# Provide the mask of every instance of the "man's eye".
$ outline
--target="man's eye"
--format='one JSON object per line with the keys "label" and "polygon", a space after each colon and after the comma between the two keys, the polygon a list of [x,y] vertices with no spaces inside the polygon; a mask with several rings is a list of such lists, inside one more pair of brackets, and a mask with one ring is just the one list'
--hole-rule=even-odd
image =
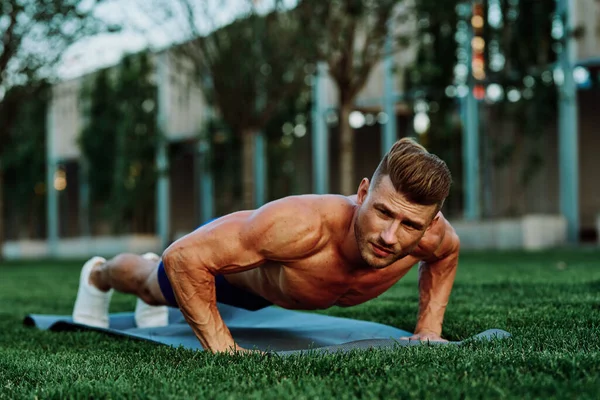
{"label": "man's eye", "polygon": [[378,212],[382,215],[389,218],[392,217],[391,213],[387,211],[379,209],[378,208]]}

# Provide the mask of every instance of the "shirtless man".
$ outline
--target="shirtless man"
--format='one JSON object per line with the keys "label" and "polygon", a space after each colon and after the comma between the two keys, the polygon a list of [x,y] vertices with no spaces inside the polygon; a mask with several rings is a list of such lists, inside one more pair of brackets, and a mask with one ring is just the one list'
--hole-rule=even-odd
{"label": "shirtless man", "polygon": [[107,324],[108,303],[112,289],[137,295],[140,315],[166,309],[150,307],[169,305],[179,308],[204,348],[213,352],[240,350],[218,312],[217,301],[250,309],[257,309],[273,304],[289,309],[312,310],[338,306],[346,307],[360,304],[377,297],[392,286],[419,261],[419,311],[413,340],[441,340],[443,318],[456,273],[459,251],[459,239],[440,211],[451,185],[451,175],[445,163],[412,140],[406,138],[398,141],[380,163],[371,180],[363,178],[356,194],[349,197],[334,195],[308,195],[287,197],[267,204],[257,210],[236,212],[213,221],[176,241],[163,253],[161,261],[157,256],[124,254],[107,261],[98,257],[87,262],[83,269],[74,314],[75,321],[101,326]]}

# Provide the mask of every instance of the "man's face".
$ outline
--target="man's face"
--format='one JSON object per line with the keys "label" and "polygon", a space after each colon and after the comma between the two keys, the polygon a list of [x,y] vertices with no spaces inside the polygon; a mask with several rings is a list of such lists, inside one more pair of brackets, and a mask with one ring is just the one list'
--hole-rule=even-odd
{"label": "man's face", "polygon": [[360,183],[357,199],[359,206],[355,223],[355,235],[361,256],[366,263],[374,268],[383,268],[408,255],[416,247],[426,231],[438,217],[434,218],[436,213],[436,205],[425,206],[410,202],[402,194],[397,192],[388,176],[383,176],[377,184],[369,189],[369,182],[366,178]]}

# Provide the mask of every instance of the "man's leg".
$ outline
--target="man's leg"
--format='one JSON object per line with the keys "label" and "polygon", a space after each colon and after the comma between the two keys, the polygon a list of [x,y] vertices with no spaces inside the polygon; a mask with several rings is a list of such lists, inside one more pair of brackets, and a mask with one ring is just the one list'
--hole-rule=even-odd
{"label": "man's leg", "polygon": [[[138,299],[135,316],[137,325],[142,327],[166,325],[168,321],[168,309],[163,306],[166,302],[158,283],[157,277],[158,255],[148,253],[143,256],[132,254],[121,254],[107,261],[100,257],[94,257],[85,264],[81,272],[79,288],[73,314],[74,321],[83,324],[101,327],[108,327],[108,312],[110,300],[114,290],[125,293],[136,295]],[[164,307],[150,307],[155,305]]]}
{"label": "man's leg", "polygon": [[134,254],[121,254],[103,263],[98,263],[92,267],[89,277],[89,282],[101,291],[106,292],[113,289],[119,292],[131,294],[135,295],[149,305],[167,305],[166,301],[163,296],[159,287],[157,277],[158,258],[141,256]]}

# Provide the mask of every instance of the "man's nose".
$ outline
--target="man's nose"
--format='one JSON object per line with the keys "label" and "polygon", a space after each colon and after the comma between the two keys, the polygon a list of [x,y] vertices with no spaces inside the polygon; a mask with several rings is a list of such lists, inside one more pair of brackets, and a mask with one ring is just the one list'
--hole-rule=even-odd
{"label": "man's nose", "polygon": [[395,245],[398,241],[397,234],[398,223],[399,222],[395,221],[389,225],[386,229],[382,231],[380,236],[382,241],[388,246],[391,247]]}

